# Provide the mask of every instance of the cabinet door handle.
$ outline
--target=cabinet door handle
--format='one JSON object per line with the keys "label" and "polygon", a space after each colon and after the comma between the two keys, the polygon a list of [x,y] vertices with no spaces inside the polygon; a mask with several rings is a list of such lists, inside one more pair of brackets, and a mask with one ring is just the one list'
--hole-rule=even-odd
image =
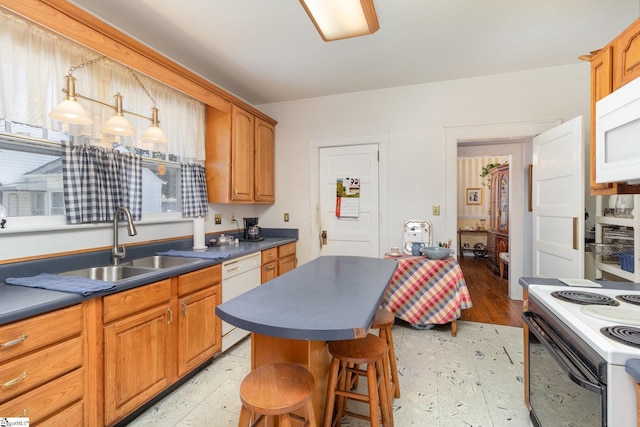
{"label": "cabinet door handle", "polygon": [[168,307],[167,310],[169,314],[169,319],[168,324],[172,324],[173,320],[173,313],[170,307]]}
{"label": "cabinet door handle", "polygon": [[267,265],[266,268],[266,270],[271,270],[275,269],[275,265]]}
{"label": "cabinet door handle", "polygon": [[182,304],[183,312],[183,317],[186,317],[187,313],[187,304],[184,302],[180,303]]}
{"label": "cabinet door handle", "polygon": [[22,375],[6,382],[3,385],[3,387],[8,387],[20,382],[24,380],[27,376],[28,375],[26,371],[22,373]]}
{"label": "cabinet door handle", "polygon": [[579,218],[577,217],[573,217],[573,249],[578,251],[579,247],[579,241],[578,237],[579,233]]}
{"label": "cabinet door handle", "polygon": [[13,340],[0,344],[0,348],[9,347],[20,343],[24,341],[28,338],[28,335],[26,334],[22,334],[21,336]]}

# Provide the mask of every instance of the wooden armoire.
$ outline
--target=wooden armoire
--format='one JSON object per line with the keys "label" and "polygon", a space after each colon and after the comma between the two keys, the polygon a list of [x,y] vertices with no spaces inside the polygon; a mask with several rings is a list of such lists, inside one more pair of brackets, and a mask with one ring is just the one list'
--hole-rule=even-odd
{"label": "wooden armoire", "polygon": [[509,165],[505,164],[491,169],[489,173],[489,227],[487,233],[487,260],[488,266],[494,274],[498,274],[499,270],[499,263],[498,256],[500,252],[508,252],[509,230]]}

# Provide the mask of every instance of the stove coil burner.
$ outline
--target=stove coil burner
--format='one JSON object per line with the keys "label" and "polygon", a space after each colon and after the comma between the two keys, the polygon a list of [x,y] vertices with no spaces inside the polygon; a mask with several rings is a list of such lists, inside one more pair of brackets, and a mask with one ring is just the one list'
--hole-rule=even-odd
{"label": "stove coil burner", "polygon": [[640,305],[640,295],[634,294],[628,294],[626,295],[619,295],[617,298],[622,301],[632,304],[636,305]]}
{"label": "stove coil burner", "polygon": [[575,290],[564,290],[560,291],[556,291],[551,293],[552,296],[559,299],[570,302],[583,305],[601,305],[616,306],[620,304],[612,298],[607,296],[590,292]]}
{"label": "stove coil burner", "polygon": [[629,345],[635,347],[640,347],[640,328],[633,327],[629,326],[614,326],[604,327],[600,330],[604,335],[617,341],[621,343]]}

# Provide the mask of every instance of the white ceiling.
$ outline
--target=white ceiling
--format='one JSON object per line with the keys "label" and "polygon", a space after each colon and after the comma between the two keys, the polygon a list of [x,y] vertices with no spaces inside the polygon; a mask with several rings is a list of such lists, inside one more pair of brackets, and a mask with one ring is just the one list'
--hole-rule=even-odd
{"label": "white ceiling", "polygon": [[325,43],[320,37],[298,0],[73,0],[72,2],[179,63],[254,105],[350,92],[465,78],[579,63],[578,56],[602,47],[640,16],[640,0],[374,0],[381,29],[373,35]]}

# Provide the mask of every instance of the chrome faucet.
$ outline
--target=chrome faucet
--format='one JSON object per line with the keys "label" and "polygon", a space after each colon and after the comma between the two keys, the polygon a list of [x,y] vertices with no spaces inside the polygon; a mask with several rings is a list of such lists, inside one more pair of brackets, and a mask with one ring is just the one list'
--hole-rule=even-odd
{"label": "chrome faucet", "polygon": [[124,245],[119,246],[118,241],[118,225],[119,217],[121,212],[125,214],[128,224],[128,236],[135,236],[137,233],[136,229],[133,223],[132,215],[127,207],[120,207],[115,210],[113,221],[113,236],[112,259],[112,263],[114,266],[119,265],[121,259],[125,258],[126,254],[126,250]]}

